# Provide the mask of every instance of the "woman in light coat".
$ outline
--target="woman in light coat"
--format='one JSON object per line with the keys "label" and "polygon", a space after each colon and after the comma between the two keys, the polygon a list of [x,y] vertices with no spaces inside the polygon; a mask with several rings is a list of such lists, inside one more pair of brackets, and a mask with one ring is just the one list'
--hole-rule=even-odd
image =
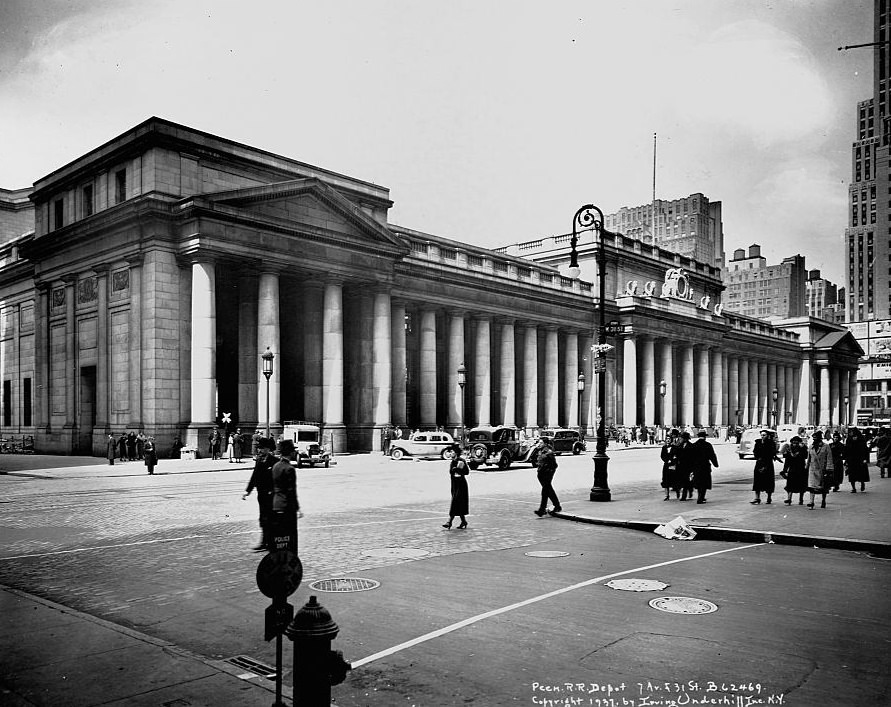
{"label": "woman in light coat", "polygon": [[810,496],[810,503],[806,504],[809,509],[814,509],[815,494],[819,493],[822,497],[821,508],[825,508],[827,491],[832,487],[834,482],[833,475],[833,456],[828,445],[823,443],[823,434],[817,429],[813,434],[813,444],[809,450],[807,466],[808,472],[808,489]]}

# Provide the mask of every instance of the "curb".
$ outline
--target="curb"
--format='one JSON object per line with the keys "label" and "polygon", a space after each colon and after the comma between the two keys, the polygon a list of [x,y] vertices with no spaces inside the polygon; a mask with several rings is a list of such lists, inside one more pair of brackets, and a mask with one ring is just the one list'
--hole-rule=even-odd
{"label": "curb", "polygon": [[[759,530],[729,528],[710,526],[690,525],[696,532],[698,539],[737,542],[764,543],[799,546],[810,546],[823,549],[836,549],[869,553],[883,559],[891,559],[891,542],[807,535]],[[550,514],[554,517],[576,522],[624,528],[652,533],[662,523],[652,522],[597,518],[560,512]]]}

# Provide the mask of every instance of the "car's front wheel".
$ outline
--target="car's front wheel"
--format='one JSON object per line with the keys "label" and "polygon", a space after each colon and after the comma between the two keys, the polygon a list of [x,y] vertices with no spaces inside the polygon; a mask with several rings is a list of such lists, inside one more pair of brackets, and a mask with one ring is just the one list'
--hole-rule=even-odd
{"label": "car's front wheel", "polygon": [[391,451],[391,458],[398,461],[402,459],[404,455],[404,451],[400,448],[396,448]]}
{"label": "car's front wheel", "polygon": [[575,455],[579,455],[582,451],[582,447],[580,444],[576,444],[573,448],[572,453]]}
{"label": "car's front wheel", "polygon": [[504,449],[499,457],[498,463],[497,467],[501,470],[505,470],[509,468],[511,464],[511,458],[510,453],[505,450]]}

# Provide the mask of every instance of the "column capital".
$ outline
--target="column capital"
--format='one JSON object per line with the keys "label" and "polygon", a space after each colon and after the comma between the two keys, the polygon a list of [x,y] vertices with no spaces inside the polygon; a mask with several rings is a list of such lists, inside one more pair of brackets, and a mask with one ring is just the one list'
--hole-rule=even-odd
{"label": "column capital", "polygon": [[107,277],[111,269],[111,265],[107,263],[104,263],[91,266],[91,270],[94,272],[97,277]]}

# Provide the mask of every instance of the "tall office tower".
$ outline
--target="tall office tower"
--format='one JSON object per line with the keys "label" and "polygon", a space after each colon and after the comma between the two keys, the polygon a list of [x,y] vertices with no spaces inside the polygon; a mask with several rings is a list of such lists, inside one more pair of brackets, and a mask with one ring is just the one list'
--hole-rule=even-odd
{"label": "tall office tower", "polygon": [[783,319],[807,315],[806,302],[806,285],[807,275],[804,255],[787,256],[779,265],[770,266],[761,254],[760,245],[754,244],[749,247],[748,253],[742,248],[735,250],[732,260],[728,263],[724,277],[725,291],[723,299],[726,310],[761,319]]}
{"label": "tall office tower", "polygon": [[849,187],[849,223],[845,233],[848,260],[846,315],[850,322],[889,318],[891,314],[891,211],[891,187],[889,154],[891,139],[891,116],[888,109],[891,86],[891,31],[889,24],[891,0],[874,0],[874,61],[873,96],[857,104],[856,140],[852,146],[852,181]]}
{"label": "tall office tower", "polygon": [[[808,278],[806,284],[806,306],[808,316],[835,322],[839,289],[834,283],[821,277],[821,271],[817,269],[808,271]],[[841,288],[842,294],[845,288]]]}
{"label": "tall office tower", "polygon": [[711,202],[700,192],[684,198],[671,201],[657,200],[649,204],[633,207],[623,207],[616,213],[605,215],[605,225],[607,229],[686,256],[718,268],[724,268],[724,245],[721,201]]}

